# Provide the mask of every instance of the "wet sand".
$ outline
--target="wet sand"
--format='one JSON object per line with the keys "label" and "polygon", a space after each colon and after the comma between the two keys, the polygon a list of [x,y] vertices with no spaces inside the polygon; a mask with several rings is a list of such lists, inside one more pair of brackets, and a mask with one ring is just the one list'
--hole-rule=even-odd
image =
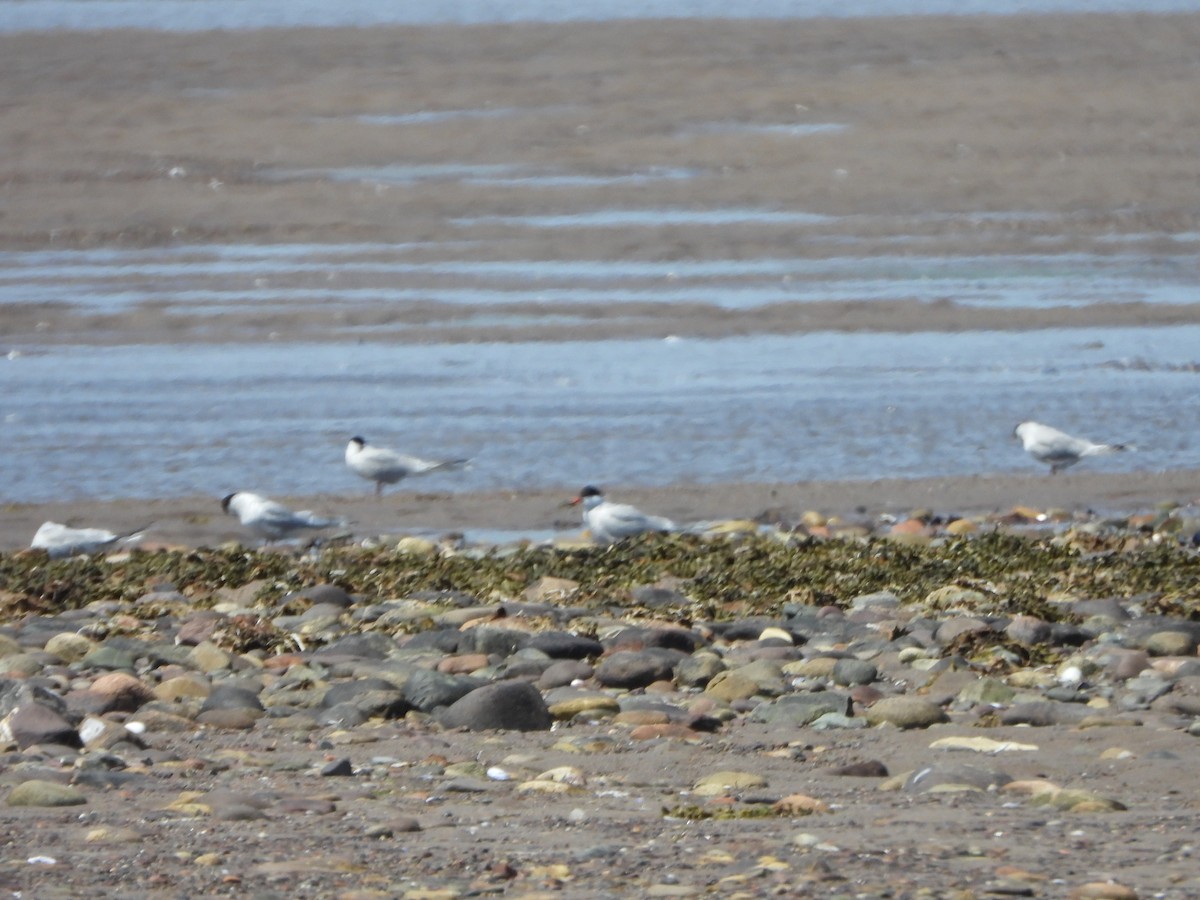
{"label": "wet sand", "polygon": [[[895,256],[917,246],[922,255],[1127,253],[1194,266],[1200,204],[1192,144],[1199,15],[969,18],[779,22],[632,22],[573,25],[302,30],[236,34],[41,34],[0,37],[0,250],[297,242],[411,244],[415,261],[455,261],[465,240],[480,260],[665,260]],[[711,306],[571,305],[572,323],[540,322],[557,307],[531,301],[530,324],[493,327],[455,320],[478,310],[421,302],[386,309],[298,300],[287,308],[199,316],[170,298],[107,314],[74,305],[69,283],[58,302],[23,305],[5,312],[0,339],[11,344],[320,338],[353,327],[362,339],[474,341],[799,332],[830,329],[896,331],[1196,323],[1200,304],[1105,303],[1103,307],[1020,310],[964,308],[948,297],[779,305],[743,314]],[[599,209],[796,211],[821,217],[815,225],[736,221],[719,226],[524,228],[520,217]],[[338,171],[445,166],[533,173],[508,184],[466,177],[336,180]],[[417,125],[386,126],[370,119],[423,112],[449,113]],[[320,289],[332,272],[289,277],[287,287]],[[539,176],[585,176],[581,182],[531,190]],[[127,286],[153,290],[153,279],[133,274]],[[817,126],[801,137],[778,132],[780,126]],[[436,281],[405,278],[403,288],[436,287]],[[338,285],[357,285],[355,273],[338,271]],[[362,279],[364,290],[398,286]],[[639,177],[666,170],[682,177]]]}
{"label": "wet sand", "polygon": [[[915,512],[941,516],[985,517],[1023,507],[1028,509],[1087,512],[1118,517],[1150,512],[1167,505],[1187,506],[1200,499],[1200,469],[1168,472],[1120,474],[1078,472],[1051,476],[1039,474],[832,483],[677,485],[667,487],[605,486],[610,497],[683,523],[752,518],[769,524],[794,525],[809,511],[876,528],[882,516],[903,518]],[[578,510],[562,507],[580,488],[564,486],[561,490],[475,493],[448,493],[393,488],[380,500],[366,494],[276,498],[292,506],[348,518],[348,532],[357,538],[414,534],[433,536],[461,532],[468,541],[517,540],[526,535],[542,541],[551,531],[567,539],[582,533]],[[42,521],[57,521],[77,527],[103,527],[120,534],[146,525],[145,546],[211,547],[233,541],[255,544],[234,519],[221,514],[219,497],[191,497],[156,501],[129,500],[7,505],[0,520],[0,551],[25,548]]]}

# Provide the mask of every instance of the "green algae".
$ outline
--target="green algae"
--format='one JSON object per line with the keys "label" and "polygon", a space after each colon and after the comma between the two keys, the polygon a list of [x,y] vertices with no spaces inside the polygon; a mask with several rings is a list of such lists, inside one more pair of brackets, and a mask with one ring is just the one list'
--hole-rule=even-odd
{"label": "green algae", "polygon": [[531,547],[478,554],[446,553],[420,557],[382,549],[332,547],[300,557],[235,548],[181,552],[133,552],[107,560],[101,556],[53,561],[39,554],[0,555],[0,617],[56,612],[102,600],[133,601],[162,586],[182,593],[193,606],[206,606],[218,590],[261,582],[255,603],[276,613],[286,594],[315,584],[332,583],[369,602],[451,591],[489,601],[520,598],[525,588],[544,576],[572,580],[580,586],[569,602],[576,607],[637,611],[630,589],[669,578],[685,601],[670,613],[681,619],[725,619],[755,615],[780,615],[785,604],[846,605],[856,596],[887,589],[907,604],[919,603],[934,590],[952,585],[984,592],[1007,614],[1025,613],[1055,622],[1070,617],[1052,597],[1137,599],[1146,610],[1191,619],[1200,615],[1200,555],[1178,544],[1156,542],[1128,533],[1028,537],[998,531],[915,546],[882,538],[827,539],[769,536],[705,538],[692,535],[657,535],[604,548],[567,549]]}

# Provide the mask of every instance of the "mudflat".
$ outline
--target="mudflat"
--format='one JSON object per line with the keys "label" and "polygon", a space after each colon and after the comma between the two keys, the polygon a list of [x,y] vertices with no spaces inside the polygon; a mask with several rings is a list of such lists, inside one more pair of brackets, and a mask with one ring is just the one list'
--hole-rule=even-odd
{"label": "mudflat", "polygon": [[[950,257],[1085,250],[1193,260],[1199,189],[1194,174],[1197,15],[919,18],[835,21],[687,21],[178,34],[124,32],[0,35],[0,248],[114,248],[197,244],[360,243],[413,246],[411,260],[437,262],[456,241],[471,240],[480,260],[641,260],[827,257],[893,255],[909,241],[924,254]],[[779,304],[742,312],[703,304],[572,304],[572,323],[553,322],[553,303],[530,299],[531,325],[455,322],[472,311],[431,303],[343,305],[310,301],[202,315],[171,298],[107,312],[74,305],[67,285],[60,300],[7,307],[0,335],[7,342],[321,339],[351,326],[363,340],[510,340],[761,333],[854,329],[901,331],[1195,323],[1200,304],[1121,302],[1020,311],[960,306],[951,297]],[[819,216],[819,240],[799,221],[792,227],[747,216],[710,228],[526,228],[511,217],[611,208],[702,212],[735,209]],[[295,276],[288,284],[318,289],[331,275],[325,270]],[[530,192],[523,184],[558,176],[554,188]],[[338,285],[358,285],[354,271],[338,271]],[[433,316],[441,326],[432,338],[420,327]]]}

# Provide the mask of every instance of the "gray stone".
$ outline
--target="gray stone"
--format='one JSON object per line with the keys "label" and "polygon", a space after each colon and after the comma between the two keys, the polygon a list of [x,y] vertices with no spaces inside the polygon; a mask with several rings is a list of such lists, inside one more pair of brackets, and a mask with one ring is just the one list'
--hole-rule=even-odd
{"label": "gray stone", "polygon": [[320,775],[326,777],[341,777],[352,776],[354,772],[351,762],[348,758],[343,757],[328,763],[320,769]]}
{"label": "gray stone", "polygon": [[939,645],[948,646],[965,635],[971,635],[985,633],[992,631],[991,626],[982,619],[970,616],[957,616],[945,620],[939,624],[934,633],[934,639]]}
{"label": "gray stone", "polygon": [[1037,617],[1026,615],[1016,615],[1005,628],[1005,635],[1012,640],[1026,646],[1035,646],[1049,642],[1053,636],[1053,628],[1051,624]]}
{"label": "gray stone", "polygon": [[0,722],[0,733],[9,736],[21,749],[38,744],[54,744],[77,748],[82,747],[82,741],[77,730],[56,710],[36,702],[21,704]]}
{"label": "gray stone", "polygon": [[531,639],[527,632],[489,627],[476,627],[463,632],[459,647],[459,654],[478,653],[503,657],[508,657],[527,645]]}
{"label": "gray stone", "polygon": [[593,638],[562,632],[543,632],[532,637],[527,646],[540,650],[552,659],[581,660],[599,656],[603,651],[603,645]]}
{"label": "gray stone", "polygon": [[656,681],[671,680],[676,659],[649,651],[618,651],[600,661],[595,673],[596,680],[606,687],[629,689],[644,687]]}
{"label": "gray stone", "polygon": [[817,692],[813,693],[785,695],[771,702],[758,704],[750,714],[749,718],[753,721],[774,725],[797,727],[807,726],[823,715],[831,713],[849,716],[851,712],[852,700],[846,695],[835,692]]}
{"label": "gray stone", "polygon": [[865,715],[868,722],[874,726],[886,723],[902,729],[925,728],[948,721],[945,711],[939,706],[921,697],[906,696],[884,697],[867,709]]}
{"label": "gray stone", "polygon": [[841,658],[835,662],[832,672],[832,681],[839,686],[852,686],[869,684],[875,681],[879,675],[876,665],[870,661],[851,658]]}
{"label": "gray stone", "polygon": [[971,680],[958,692],[956,699],[963,703],[976,704],[980,703],[992,705],[1008,704],[1016,695],[1016,690],[998,679],[985,677]]}
{"label": "gray stone", "polygon": [[107,644],[98,647],[89,653],[80,661],[80,665],[85,668],[93,668],[113,670],[133,670],[136,662],[136,657],[133,652],[116,648]]}
{"label": "gray stone", "polygon": [[528,731],[547,730],[551,727],[553,720],[540,692],[526,681],[504,681],[478,688],[457,701],[443,712],[440,720],[448,728],[462,727],[471,730],[499,730]]}
{"label": "gray stone", "polygon": [[865,718],[844,715],[839,713],[825,713],[812,722],[810,727],[816,730],[822,731],[826,730],[861,729],[869,727]]}
{"label": "gray stone", "polygon": [[419,711],[430,712],[437,708],[450,706],[473,691],[483,686],[483,682],[470,676],[456,675],[425,669],[418,669],[409,676],[403,688],[403,698]]}
{"label": "gray stone", "polygon": [[872,608],[892,609],[900,606],[900,598],[889,590],[867,594],[859,595],[851,599],[851,609],[858,610]]}
{"label": "gray stone", "polygon": [[338,656],[353,657],[365,659],[384,659],[397,648],[396,642],[389,636],[376,631],[346,635],[332,642],[314,654],[314,659],[319,661],[323,657]]}
{"label": "gray stone", "polygon": [[347,702],[336,704],[321,711],[317,719],[319,725],[342,729],[347,729],[356,727],[365,723],[369,719],[368,714],[354,704]]}
{"label": "gray stone", "polygon": [[591,665],[583,661],[570,659],[561,659],[554,662],[543,671],[537,682],[537,686],[544,691],[571,684],[576,681],[582,681],[590,679],[594,672]]}
{"label": "gray stone", "polygon": [[1089,714],[1089,710],[1077,704],[1071,704],[1052,701],[1031,701],[1024,703],[1020,703],[1000,713],[1000,722],[1004,725],[1024,725],[1041,727],[1076,724]]}
{"label": "gray stone", "polygon": [[920,767],[910,774],[903,787],[905,792],[920,793],[938,789],[963,788],[980,791],[994,790],[1012,781],[1011,777],[1004,773],[968,764],[935,764]]}
{"label": "gray stone", "polygon": [[214,686],[201,707],[202,712],[217,710],[250,710],[263,711],[264,707],[255,692],[247,688],[231,685],[218,684]]}
{"label": "gray stone", "polygon": [[1167,657],[1180,656],[1190,656],[1195,654],[1197,645],[1194,637],[1187,632],[1165,630],[1152,633],[1143,639],[1142,646],[1151,656]]}
{"label": "gray stone", "polygon": [[719,673],[725,670],[726,666],[719,656],[711,652],[701,652],[686,657],[679,662],[675,668],[675,681],[682,686],[703,688]]}
{"label": "gray stone", "polygon": [[8,806],[51,807],[60,807],[86,804],[87,800],[85,795],[73,787],[55,782],[34,779],[19,784],[10,791],[7,800]]}

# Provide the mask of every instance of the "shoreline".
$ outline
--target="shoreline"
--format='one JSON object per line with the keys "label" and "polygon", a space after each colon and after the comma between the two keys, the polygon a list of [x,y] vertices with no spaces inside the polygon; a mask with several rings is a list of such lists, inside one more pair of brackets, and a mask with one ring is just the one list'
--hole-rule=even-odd
{"label": "shoreline", "polygon": [[[658,486],[606,485],[608,496],[681,523],[750,518],[793,525],[809,510],[852,523],[874,525],[882,515],[901,518],[921,509],[941,517],[977,518],[1001,514],[1018,507],[1118,517],[1152,512],[1167,505],[1189,506],[1200,498],[1200,469],[1112,474],[1086,471],[1056,475],[1007,473],[945,478],[893,479],[836,482],[681,484]],[[287,505],[347,517],[354,538],[384,535],[463,533],[471,541],[471,532],[503,533],[518,541],[523,533],[556,532],[567,538],[583,531],[577,511],[561,507],[579,487],[460,493],[394,490],[378,500],[366,493],[271,497]],[[258,543],[242,530],[235,519],[221,514],[219,497],[190,496],[164,499],[118,499],[6,504],[0,523],[0,553],[25,549],[41,522],[50,520],[78,527],[100,527],[119,533],[151,523],[142,542],[147,548],[215,546],[226,542]]]}

